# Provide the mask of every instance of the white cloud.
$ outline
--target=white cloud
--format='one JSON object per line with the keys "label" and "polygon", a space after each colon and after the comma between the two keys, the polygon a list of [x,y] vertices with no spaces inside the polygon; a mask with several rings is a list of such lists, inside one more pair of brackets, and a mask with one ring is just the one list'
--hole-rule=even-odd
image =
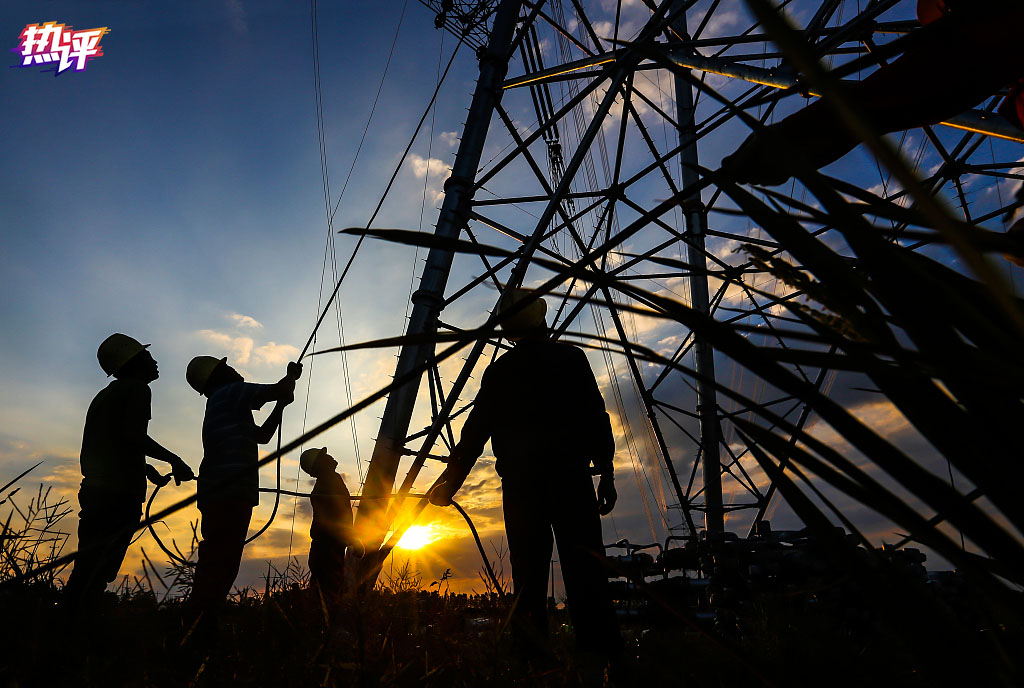
{"label": "white cloud", "polygon": [[228,334],[211,330],[199,330],[198,335],[214,346],[215,352],[228,356],[229,362],[233,364],[246,365],[249,361],[254,345],[253,339],[245,336],[235,337]]}
{"label": "white cloud", "polygon": [[442,142],[450,147],[455,147],[458,142],[459,138],[458,132],[454,131],[448,131],[442,132],[439,136],[439,138]]}
{"label": "white cloud", "polygon": [[427,196],[435,203],[439,203],[444,196],[443,183],[452,173],[452,167],[441,160],[436,158],[426,158],[412,153],[409,157],[409,165],[414,175],[418,178],[427,178],[428,183],[426,189]]}
{"label": "white cloud", "polygon": [[593,23],[594,32],[601,38],[608,38],[614,36],[614,24],[609,21],[601,21]]}
{"label": "white cloud", "polygon": [[232,313],[229,317],[233,320],[238,327],[243,328],[259,329],[264,327],[261,323],[250,316],[236,313]]}
{"label": "white cloud", "polygon": [[428,174],[432,177],[443,176],[446,178],[451,175],[451,166],[436,158],[425,158],[416,154],[409,155],[409,163],[414,175],[418,178],[425,178]]}
{"label": "white cloud", "polygon": [[286,344],[278,344],[272,341],[257,347],[252,351],[254,363],[259,364],[264,364],[270,366],[282,366],[294,360],[298,357],[299,351],[297,347]]}
{"label": "white cloud", "polygon": [[211,355],[227,355],[230,364],[243,366],[248,365],[276,367],[282,366],[298,357],[299,351],[296,347],[288,344],[281,344],[271,341],[264,344],[257,345],[253,338],[246,336],[233,336],[227,333],[207,329],[198,331],[199,336],[212,346]]}

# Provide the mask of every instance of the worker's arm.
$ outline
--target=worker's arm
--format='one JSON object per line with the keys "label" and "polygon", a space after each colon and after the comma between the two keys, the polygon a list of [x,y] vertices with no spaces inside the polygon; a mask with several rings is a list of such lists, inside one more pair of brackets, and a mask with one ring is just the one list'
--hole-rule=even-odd
{"label": "worker's arm", "polygon": [[492,396],[493,382],[488,375],[492,369],[488,367],[483,376],[480,390],[461,432],[459,443],[452,450],[445,469],[428,491],[428,499],[434,506],[449,506],[456,492],[460,489],[476,461],[483,452],[484,447],[491,434],[493,410]]}
{"label": "worker's arm", "polygon": [[171,465],[176,485],[195,479],[194,472],[181,458],[161,445],[152,438],[147,435],[144,441],[144,452],[146,456],[165,462]]}
{"label": "worker's arm", "polygon": [[284,408],[292,400],[289,398],[286,400],[279,400],[274,407],[262,425],[257,428],[256,439],[258,443],[263,444],[271,441],[281,422]]}
{"label": "worker's arm", "polygon": [[295,382],[300,378],[303,367],[301,363],[292,362],[288,364],[286,374],[283,378],[273,385],[273,398],[278,401],[287,404],[291,403],[294,399]]}
{"label": "worker's arm", "polygon": [[603,420],[597,433],[597,442],[594,455],[592,459],[595,472],[601,475],[597,490],[598,508],[600,515],[606,515],[612,511],[617,501],[617,494],[614,484],[614,471],[613,467],[614,449],[614,437],[611,427],[610,418],[607,412],[602,412]]}
{"label": "worker's arm", "polygon": [[294,394],[295,382],[299,379],[302,369],[302,364],[293,362],[288,364],[287,373],[278,383],[266,386],[269,391],[269,397],[278,401],[262,425],[257,428],[256,439],[258,443],[263,444],[270,442],[281,423],[284,407],[288,405],[294,401]]}
{"label": "worker's arm", "polygon": [[189,466],[178,456],[161,445],[148,435],[148,424],[151,418],[151,391],[147,384],[139,383],[122,386],[121,407],[120,413],[123,420],[125,441],[146,456],[171,464],[176,484],[190,480],[195,477]]}
{"label": "worker's arm", "polygon": [[365,553],[365,547],[362,541],[356,534],[355,528],[351,524],[340,526],[339,530],[342,542],[347,546],[348,553],[357,558],[361,558]]}
{"label": "worker's arm", "polygon": [[588,360],[582,350],[577,349],[579,361],[578,367],[580,402],[585,406],[589,418],[593,419],[593,431],[589,436],[586,448],[593,466],[593,473],[601,476],[597,489],[598,511],[602,516],[611,512],[617,501],[617,493],[615,488],[613,463],[615,448],[615,443],[609,415],[606,410],[604,400]]}

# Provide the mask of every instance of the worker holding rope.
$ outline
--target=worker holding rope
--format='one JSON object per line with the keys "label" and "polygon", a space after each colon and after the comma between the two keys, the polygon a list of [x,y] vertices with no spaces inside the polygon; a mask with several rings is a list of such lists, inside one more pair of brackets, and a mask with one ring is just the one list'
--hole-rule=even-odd
{"label": "worker holding rope", "polygon": [[74,569],[64,589],[64,605],[73,612],[81,612],[98,602],[108,583],[115,579],[141,517],[147,478],[158,484],[165,484],[168,478],[162,478],[155,468],[146,462],[146,456],[171,464],[176,485],[195,478],[191,468],[179,457],[152,439],[147,432],[151,416],[151,392],[149,384],[159,378],[158,364],[144,345],[124,334],[114,333],[102,342],[97,353],[100,366],[107,375],[114,378],[92,401],[87,412],[80,458],[83,477],[78,497],[81,510],[78,530],[79,550]]}
{"label": "worker holding rope", "polygon": [[[473,407],[445,469],[428,494],[432,505],[448,506],[490,438],[502,487],[503,510],[515,592],[513,630],[517,651],[530,664],[550,662],[546,594],[554,531],[570,613],[576,634],[577,648],[601,665],[619,656],[622,646],[602,560],[604,552],[600,516],[610,513],[616,502],[613,474],[614,437],[603,399],[585,354],[577,347],[549,339],[545,320],[546,304],[529,290],[519,289],[508,291],[500,300],[498,317],[505,337],[516,345],[486,369]],[[592,480],[594,472],[601,476],[596,496]]]}
{"label": "worker holding rope", "polygon": [[[207,398],[202,434],[204,454],[199,473],[198,506],[202,514],[201,535],[192,589],[188,602],[193,611],[205,616],[209,629],[215,629],[215,616],[237,576],[253,508],[259,504],[258,459],[258,444],[269,443],[280,424],[284,407],[293,401],[295,384],[301,374],[302,364],[289,362],[286,375],[276,384],[250,384],[222,358],[198,355],[187,366],[186,377],[191,387]],[[262,426],[256,426],[252,413],[272,400],[277,403]]]}

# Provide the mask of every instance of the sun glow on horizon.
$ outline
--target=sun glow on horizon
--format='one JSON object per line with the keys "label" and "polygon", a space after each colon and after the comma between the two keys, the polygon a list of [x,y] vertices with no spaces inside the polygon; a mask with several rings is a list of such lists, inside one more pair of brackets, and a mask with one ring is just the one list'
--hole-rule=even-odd
{"label": "sun glow on horizon", "polygon": [[433,525],[414,525],[409,527],[396,545],[399,548],[410,550],[418,550],[433,542],[437,539],[437,535],[434,531]]}

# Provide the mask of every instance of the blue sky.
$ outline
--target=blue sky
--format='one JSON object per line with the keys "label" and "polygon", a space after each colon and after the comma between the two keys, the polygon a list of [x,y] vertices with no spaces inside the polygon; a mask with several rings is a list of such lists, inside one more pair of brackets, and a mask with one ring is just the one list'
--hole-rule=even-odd
{"label": "blue sky", "polygon": [[[314,99],[309,7],[299,3],[33,3],[6,3],[0,11],[0,31],[12,48],[25,24],[58,21],[81,30],[108,25],[103,57],[93,59],[84,72],[54,76],[35,67],[0,71],[3,135],[0,151],[3,298],[0,302],[0,374],[6,394],[0,404],[0,476],[45,458],[34,479],[48,476],[72,490],[85,407],[106,380],[95,361],[95,348],[110,331],[123,331],[151,344],[163,375],[155,384],[151,434],[198,468],[203,401],[184,384],[184,365],[196,353],[227,355],[255,381],[274,381],[305,341],[315,320],[326,234]],[[374,6],[325,3],[319,13],[325,129],[335,199],[347,173],[371,108],[402,11],[401,3]],[[336,219],[340,227],[366,223],[435,84],[441,37],[425,7],[410,1],[367,142]],[[367,245],[342,294],[348,337],[384,336],[402,328],[414,252],[381,258],[379,247]],[[411,163],[427,157],[429,127],[397,182],[377,224],[417,227],[424,180]],[[438,121],[456,123],[475,79],[475,62],[468,51],[448,79],[448,96],[438,102]],[[450,162],[455,134],[436,130],[432,156]],[[319,378],[328,405],[310,414],[318,420],[342,407],[328,378]],[[294,436],[301,427],[301,404],[288,414],[286,430]],[[362,441],[371,448],[373,417],[369,415]],[[444,170],[431,174],[431,195],[438,189]],[[378,374],[357,364],[354,379]],[[339,238],[338,252],[350,250],[352,239]],[[427,217],[437,214],[431,197]],[[11,52],[4,65],[18,63]]]}
{"label": "blue sky", "polygon": [[[122,331],[151,344],[162,375],[154,385],[152,435],[198,469],[203,401],[184,383],[184,367],[195,354],[227,355],[251,380],[271,382],[305,343],[316,317],[327,233],[318,146],[308,5],[282,2],[82,3],[13,1],[0,7],[0,37],[13,49],[25,24],[58,21],[80,29],[108,26],[103,55],[83,72],[54,76],[35,67],[0,70],[0,229],[2,233],[0,323],[0,481],[41,459],[46,462],[26,482],[44,480],[72,497],[79,479],[77,457],[85,408],[106,379],[95,362],[95,348],[109,332]],[[404,6],[396,3],[323,3],[318,12],[324,119],[332,196],[337,199],[367,121]],[[433,13],[410,0],[365,144],[335,219],[335,228],[366,224],[436,84],[439,57],[447,61],[455,41],[433,28]],[[432,227],[445,171],[452,161],[478,68],[470,50],[460,53],[437,102],[436,119],[429,118],[374,225],[415,229]],[[348,342],[395,335],[403,329],[410,284],[418,256],[414,249],[367,242],[340,294]],[[325,357],[310,364],[297,401],[285,416],[285,439],[348,406],[339,359]],[[436,536],[449,540],[437,558],[422,563],[429,578],[451,565],[463,587],[473,586],[479,562],[462,523],[435,512]],[[247,553],[246,583],[292,545],[302,549],[305,512],[300,503],[292,540],[290,501],[275,527]],[[623,498],[614,523],[606,521],[606,537],[651,538],[623,441],[618,461]],[[485,459],[468,484],[465,502],[485,536],[497,540],[502,531],[496,479]],[[392,351],[353,354],[348,361],[356,401],[385,384],[394,364]],[[854,382],[840,379],[835,392],[912,447],[924,451],[891,410],[848,390]],[[324,435],[352,484],[359,481],[351,428],[346,423]],[[857,150],[830,171],[878,188],[880,175],[868,156]],[[464,326],[478,325],[494,294],[481,288],[445,315]],[[711,167],[746,135],[739,126],[724,129],[701,153]],[[381,404],[360,415],[356,427],[362,461],[369,459]],[[1012,185],[978,187],[973,198],[979,208],[991,207]],[[713,21],[723,34],[748,25],[743,12],[729,10]],[[518,124],[533,121],[524,92],[505,98]],[[639,85],[672,108],[667,82],[656,76]],[[531,189],[527,176],[512,170],[495,190]],[[646,11],[639,2],[625,2],[625,25],[638,28]],[[641,321],[644,333],[663,346],[678,334]],[[1018,160],[1020,147],[996,142],[992,158]],[[655,469],[650,496],[664,507],[664,478]],[[182,538],[195,511],[168,521],[175,536]],[[480,271],[459,258],[453,284]],[[336,344],[338,327],[331,316],[321,332],[322,341]],[[594,2],[594,16],[613,18],[614,2]],[[342,264],[355,241],[339,236],[335,249]],[[755,231],[741,221],[717,218],[719,226],[742,232]],[[505,144],[500,138],[489,142],[483,160],[493,159]],[[295,480],[295,456],[285,460],[285,476]],[[608,398],[609,374],[593,359]],[[664,197],[664,189],[638,189],[651,197]],[[742,87],[711,77],[725,91]],[[480,234],[481,240],[501,244],[501,236]],[[529,221],[528,215],[509,215],[509,223]],[[266,518],[266,496],[254,522]],[[712,245],[725,258],[731,245]],[[912,131],[907,150],[922,138]],[[937,163],[925,155],[922,170]],[[808,3],[795,3],[800,18]]]}

